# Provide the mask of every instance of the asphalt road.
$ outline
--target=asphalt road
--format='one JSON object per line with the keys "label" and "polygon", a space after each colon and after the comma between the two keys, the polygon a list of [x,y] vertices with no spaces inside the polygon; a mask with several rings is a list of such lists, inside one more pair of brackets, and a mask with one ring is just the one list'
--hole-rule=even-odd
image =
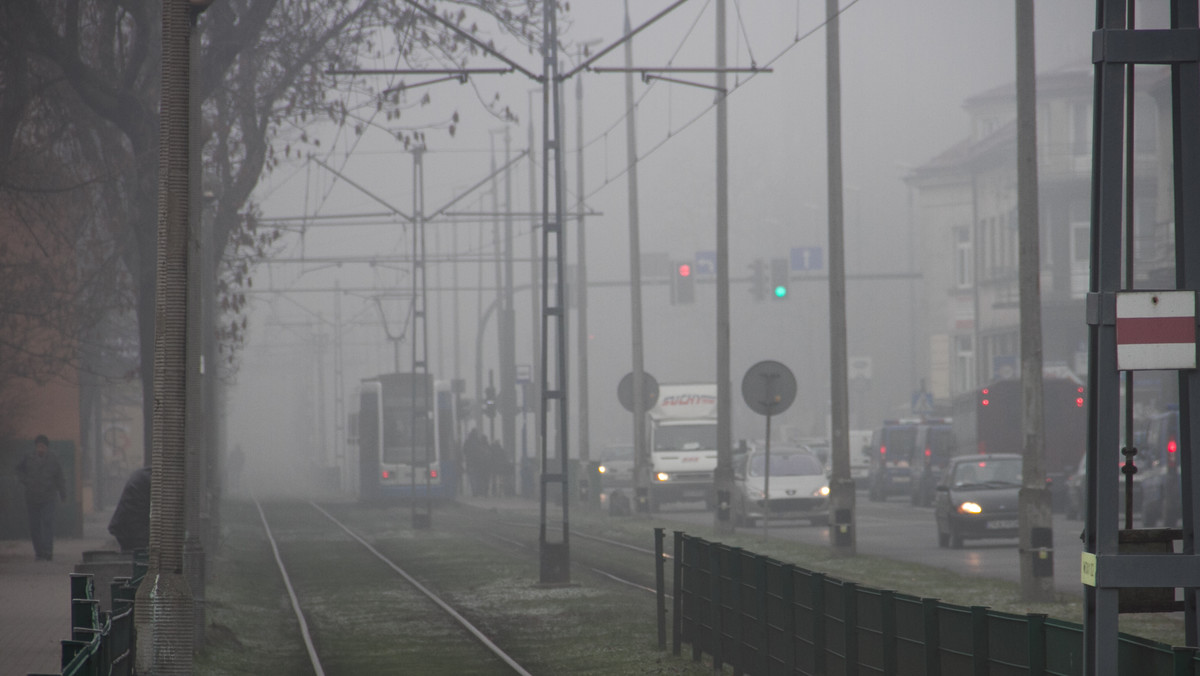
{"label": "asphalt road", "polygon": [[[937,547],[936,527],[932,507],[913,507],[906,497],[895,496],[884,502],[871,502],[861,490],[856,499],[857,553],[919,563],[942,568],[961,574],[1020,581],[1017,539],[967,540],[962,550],[944,549]],[[1084,591],[1080,576],[1081,540],[1082,522],[1055,514],[1053,522],[1055,587],[1058,592]],[[786,538],[812,544],[830,545],[828,528],[809,526],[807,522],[773,521],[767,527],[768,536]],[[711,524],[713,516],[697,503],[665,506],[662,513],[688,523]]]}

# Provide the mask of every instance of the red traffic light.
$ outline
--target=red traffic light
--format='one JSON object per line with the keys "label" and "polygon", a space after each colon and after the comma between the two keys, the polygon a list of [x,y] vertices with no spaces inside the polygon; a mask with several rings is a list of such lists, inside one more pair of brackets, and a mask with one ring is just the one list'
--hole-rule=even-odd
{"label": "red traffic light", "polygon": [[691,266],[685,263],[679,265],[678,270],[678,274],[682,277],[686,277],[690,276],[691,272]]}

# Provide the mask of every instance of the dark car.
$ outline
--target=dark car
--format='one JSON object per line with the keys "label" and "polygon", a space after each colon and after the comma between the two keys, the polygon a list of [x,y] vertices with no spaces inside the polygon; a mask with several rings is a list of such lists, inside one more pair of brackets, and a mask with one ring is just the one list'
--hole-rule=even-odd
{"label": "dark car", "polygon": [[1140,445],[1141,452],[1134,458],[1139,470],[1134,479],[1141,479],[1143,500],[1142,505],[1143,522],[1146,527],[1164,526],[1173,527],[1178,524],[1181,513],[1181,496],[1178,449],[1179,429],[1179,412],[1175,407],[1168,411],[1151,416],[1147,421],[1144,444]]}
{"label": "dark car", "polygon": [[951,419],[928,420],[918,428],[915,449],[910,465],[910,500],[913,505],[926,507],[932,505],[936,492],[936,485],[947,464],[956,451],[956,443]]}
{"label": "dark car", "polygon": [[950,460],[938,485],[934,506],[939,547],[961,548],[965,539],[1017,538],[1018,532],[1018,497],[1022,479],[1022,457],[1016,454],[982,454],[956,457]]}
{"label": "dark car", "polygon": [[910,465],[915,453],[917,433],[922,421],[918,419],[886,420],[883,425],[875,431],[869,456],[870,462],[868,485],[868,498],[872,501],[883,501],[893,495],[901,495],[910,493],[911,474]]}
{"label": "dark car", "polygon": [[[1085,471],[1086,455],[1080,459],[1077,470],[1066,480],[1066,502],[1064,508],[1064,514],[1067,519],[1076,520],[1083,520],[1085,513],[1087,484]],[[1144,486],[1149,472],[1154,472],[1152,467],[1149,471],[1141,461],[1141,455],[1135,461],[1135,465],[1139,468],[1133,479],[1133,503],[1135,512],[1143,512],[1144,497]],[[1119,513],[1123,520],[1125,509],[1125,476],[1122,470],[1118,474],[1119,485],[1118,489]],[[1147,522],[1146,526],[1153,525]],[[1122,456],[1122,469],[1124,464]]]}

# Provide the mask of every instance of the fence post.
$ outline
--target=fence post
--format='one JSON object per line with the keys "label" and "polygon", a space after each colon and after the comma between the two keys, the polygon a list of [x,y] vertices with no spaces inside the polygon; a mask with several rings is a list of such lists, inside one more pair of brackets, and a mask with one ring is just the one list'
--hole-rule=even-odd
{"label": "fence post", "polygon": [[781,581],[781,592],[782,600],[781,607],[785,613],[782,622],[784,634],[787,638],[788,649],[784,658],[786,673],[791,674],[795,673],[796,662],[795,657],[796,628],[795,615],[794,576],[796,572],[795,566],[789,564],[780,567]]}
{"label": "fence post", "polygon": [[858,676],[857,644],[858,623],[857,616],[857,583],[849,582],[843,582],[843,601],[845,672],[846,676]]}
{"label": "fence post", "polygon": [[741,673],[745,667],[742,657],[745,647],[742,641],[742,631],[745,602],[741,582],[743,576],[742,555],[743,551],[740,547],[724,548],[725,553],[731,558],[729,568],[728,577],[730,581],[730,595],[729,603],[731,610],[729,620],[728,635],[732,637],[732,654],[726,656],[726,662],[732,666],[735,674]]}
{"label": "fence post", "polygon": [[709,593],[710,621],[711,638],[712,642],[711,650],[714,672],[722,669],[724,662],[723,658],[722,639],[723,632],[722,621],[721,592],[721,546],[716,543],[709,543],[710,583]]}
{"label": "fence post", "polygon": [[664,529],[657,526],[654,530],[655,552],[656,598],[656,607],[659,650],[666,650],[666,622],[664,552]]}
{"label": "fence post", "polygon": [[813,572],[810,578],[810,583],[812,587],[813,605],[813,629],[814,671],[819,674],[826,673],[827,657],[827,628],[825,602],[825,574]]}
{"label": "fence post", "polygon": [[973,673],[977,676],[988,676],[990,658],[988,640],[988,608],[984,606],[971,606],[973,657]]}
{"label": "fence post", "polygon": [[895,602],[895,592],[890,590],[880,590],[881,602],[881,628],[882,650],[882,666],[884,674],[892,674],[897,673],[897,660]]}
{"label": "fence post", "polygon": [[940,601],[935,598],[922,598],[924,630],[925,666],[924,673],[928,676],[940,676],[940,634],[939,615]]}
{"label": "fence post", "polygon": [[1196,647],[1186,647],[1173,647],[1173,672],[1174,676],[1190,676],[1195,673],[1193,669],[1193,665],[1197,649]]}
{"label": "fence post", "polygon": [[1041,676],[1045,673],[1046,665],[1046,645],[1045,624],[1046,614],[1030,613],[1028,617],[1029,672],[1030,676]]}
{"label": "fence post", "polygon": [[673,636],[672,643],[672,653],[675,657],[681,655],[683,620],[682,606],[683,598],[684,556],[684,533],[680,531],[674,531],[673,602],[674,615],[672,619]]}
{"label": "fence post", "polygon": [[770,606],[768,558],[763,555],[755,555],[755,562],[756,588],[758,596],[759,619],[757,633],[761,638],[761,644],[757,653],[757,672],[763,674],[769,673],[771,647],[769,613],[770,615]]}

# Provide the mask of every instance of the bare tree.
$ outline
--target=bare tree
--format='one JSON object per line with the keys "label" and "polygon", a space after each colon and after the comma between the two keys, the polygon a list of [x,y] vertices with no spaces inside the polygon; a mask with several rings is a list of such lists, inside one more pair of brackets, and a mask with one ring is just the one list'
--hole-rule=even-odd
{"label": "bare tree", "polygon": [[[308,141],[304,126],[330,117],[343,125],[354,117],[341,100],[326,101],[327,68],[353,68],[359,59],[392,55],[404,63],[463,63],[480,50],[462,35],[480,30],[467,14],[494,16],[497,28],[531,44],[538,39],[533,0],[469,0],[440,3],[440,14],[459,25],[463,32],[453,32],[403,1],[365,0],[217,0],[198,21],[198,78],[191,84],[201,99],[205,190],[215,226],[215,263],[221,271],[219,332],[226,347],[236,346],[245,330],[243,288],[250,284],[253,261],[267,250],[276,235],[258,230],[250,197],[261,175]],[[150,437],[153,350],[161,3],[156,0],[7,0],[0,4],[0,168],[14,157],[42,157],[51,176],[45,180],[99,204],[105,240],[129,283],[128,297],[137,317],[146,437]],[[19,175],[0,169],[2,190],[36,201],[43,187],[18,180]],[[71,142],[73,153],[41,153],[53,133]],[[397,104],[379,97],[379,107]],[[67,171],[64,162],[79,162]]]}

